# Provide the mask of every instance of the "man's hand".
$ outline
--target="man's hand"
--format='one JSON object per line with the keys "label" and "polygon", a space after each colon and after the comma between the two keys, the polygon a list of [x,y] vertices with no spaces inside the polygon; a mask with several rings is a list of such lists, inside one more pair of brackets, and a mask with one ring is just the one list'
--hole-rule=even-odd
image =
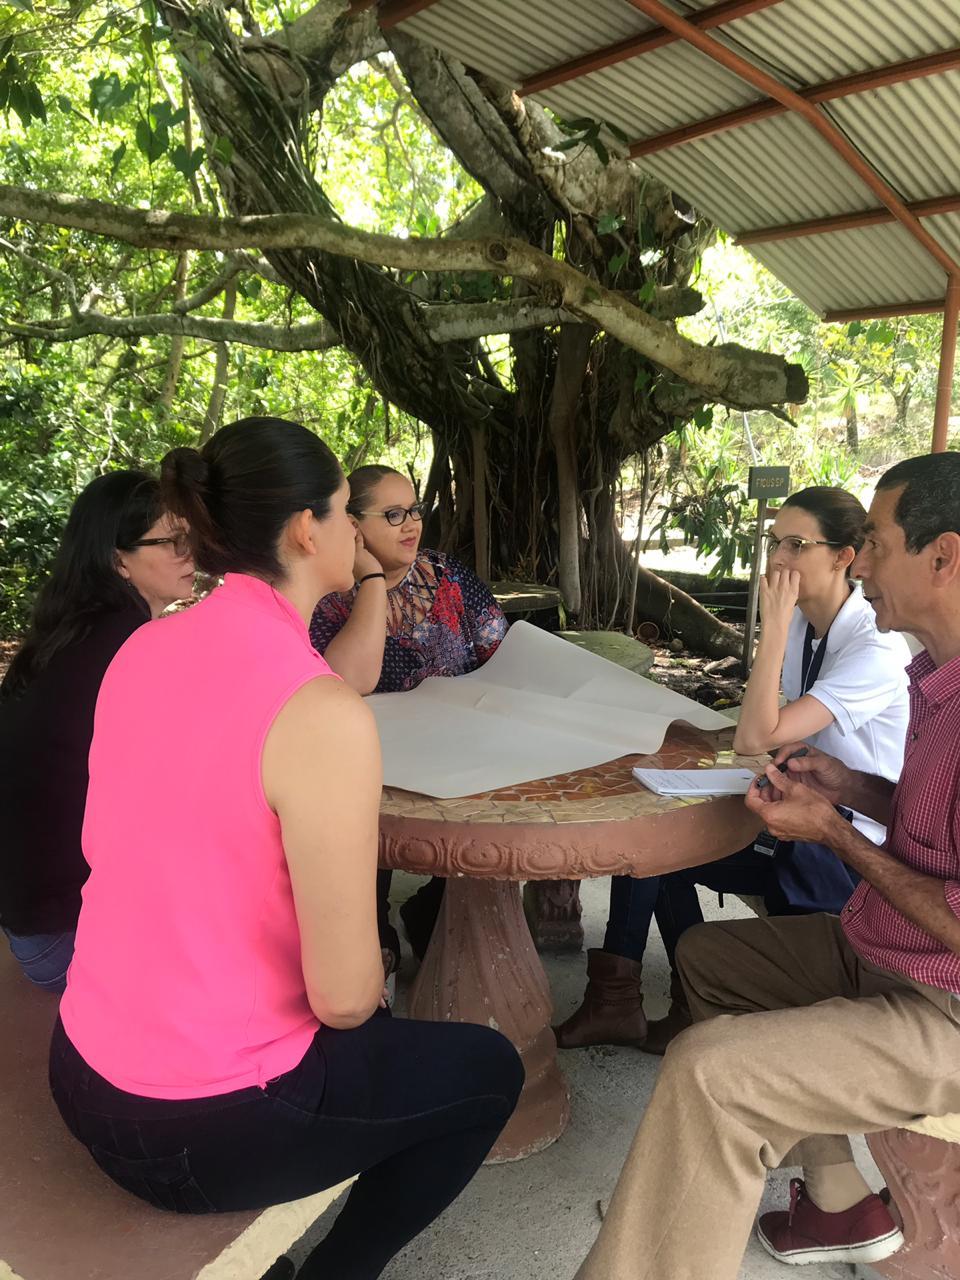
{"label": "man's hand", "polygon": [[771,785],[760,788],[759,779],[755,779],[745,797],[745,806],[761,818],[766,829],[779,840],[800,840],[830,845],[836,833],[838,822],[845,824],[836,811],[831,801],[802,783],[781,772],[774,764],[769,764],[764,772]]}
{"label": "man's hand", "polygon": [[[831,806],[849,802],[849,797],[854,785],[852,772],[840,760],[804,743],[799,742],[785,745],[777,751],[773,761],[775,766],[787,761],[788,776],[826,799]],[[801,757],[795,754],[802,749],[806,752]]]}

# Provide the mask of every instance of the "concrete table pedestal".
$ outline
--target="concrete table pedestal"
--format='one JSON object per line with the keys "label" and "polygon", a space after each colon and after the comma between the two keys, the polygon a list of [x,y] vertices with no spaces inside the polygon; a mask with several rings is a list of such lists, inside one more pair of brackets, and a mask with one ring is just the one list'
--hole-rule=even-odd
{"label": "concrete table pedestal", "polygon": [[506,1035],[519,1050],[527,1076],[519,1105],[499,1140],[490,1162],[518,1160],[550,1145],[564,1131],[570,1115],[569,1094],[558,1063],[555,1041],[551,1027],[552,1001],[547,980],[524,919],[517,882],[484,880],[467,877],[449,877],[440,914],[431,942],[409,996],[409,1016],[431,1020],[455,1020],[490,1026]]}
{"label": "concrete table pedestal", "polygon": [[548,984],[521,907],[519,881],[576,879],[616,874],[655,875],[723,857],[752,841],[759,826],[739,797],[699,800],[658,797],[642,788],[632,776],[632,767],[686,768],[716,764],[718,739],[683,726],[673,726],[660,753],[649,757],[630,756],[592,768],[469,797],[443,800],[385,787],[381,806],[380,866],[448,878],[443,910],[409,1000],[411,1017],[466,1021],[497,1027],[513,1041],[523,1058],[528,1078],[516,1112],[490,1157],[494,1161],[519,1159],[544,1148],[561,1135],[569,1117],[569,1099],[550,1025],[553,1011]]}

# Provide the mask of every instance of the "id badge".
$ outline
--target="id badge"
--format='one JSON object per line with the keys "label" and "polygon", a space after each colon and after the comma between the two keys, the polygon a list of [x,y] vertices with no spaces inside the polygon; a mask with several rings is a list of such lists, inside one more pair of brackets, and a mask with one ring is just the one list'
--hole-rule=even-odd
{"label": "id badge", "polygon": [[754,843],[753,847],[754,851],[769,857],[774,856],[779,840],[766,830],[759,833]]}

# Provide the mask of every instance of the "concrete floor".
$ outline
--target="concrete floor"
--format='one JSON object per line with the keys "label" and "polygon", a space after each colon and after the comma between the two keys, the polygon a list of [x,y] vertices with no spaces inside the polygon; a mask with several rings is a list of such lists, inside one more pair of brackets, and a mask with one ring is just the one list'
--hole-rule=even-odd
{"label": "concrete floor", "polygon": [[[521,1162],[484,1168],[449,1210],[392,1262],[382,1280],[572,1280],[600,1225],[599,1207],[608,1201],[640,1115],[653,1088],[659,1060],[627,1048],[597,1048],[564,1052],[560,1057],[571,1086],[572,1118],[566,1133],[549,1149]],[[793,1272],[769,1257],[755,1240],[751,1240],[740,1273],[741,1280],[786,1280],[792,1274],[807,1280],[852,1280],[853,1268],[843,1265],[811,1265]],[[584,984],[585,956],[544,957],[559,1021],[578,1004]],[[666,958],[654,926],[644,969],[648,1012],[657,1017],[665,1008],[668,977]],[[586,946],[600,946],[606,917],[608,880],[585,882],[582,889]],[[789,1172],[769,1176],[763,1208],[785,1206]],[[858,1160],[873,1186],[881,1181],[863,1143],[857,1145]],[[401,902],[415,886],[414,878],[396,874],[393,899]],[[302,1244],[306,1247],[325,1233],[330,1219],[325,1214]],[[739,901],[727,897],[724,912],[728,916],[749,914]],[[706,917],[719,916],[716,895],[703,895]],[[408,984],[415,968],[406,960],[400,977]]]}

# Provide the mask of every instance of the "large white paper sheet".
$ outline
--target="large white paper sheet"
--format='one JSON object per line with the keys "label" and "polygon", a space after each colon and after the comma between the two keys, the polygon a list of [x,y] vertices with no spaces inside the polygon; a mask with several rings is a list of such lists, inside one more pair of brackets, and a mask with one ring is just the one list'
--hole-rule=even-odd
{"label": "large white paper sheet", "polygon": [[729,719],[697,703],[530,624],[515,622],[492,659],[476,672],[457,678],[429,678],[413,691],[368,697],[377,722],[382,746],[385,784],[441,798],[454,798],[600,764],[625,754],[657,752],[671,723],[677,720],[708,731],[729,727]]}

